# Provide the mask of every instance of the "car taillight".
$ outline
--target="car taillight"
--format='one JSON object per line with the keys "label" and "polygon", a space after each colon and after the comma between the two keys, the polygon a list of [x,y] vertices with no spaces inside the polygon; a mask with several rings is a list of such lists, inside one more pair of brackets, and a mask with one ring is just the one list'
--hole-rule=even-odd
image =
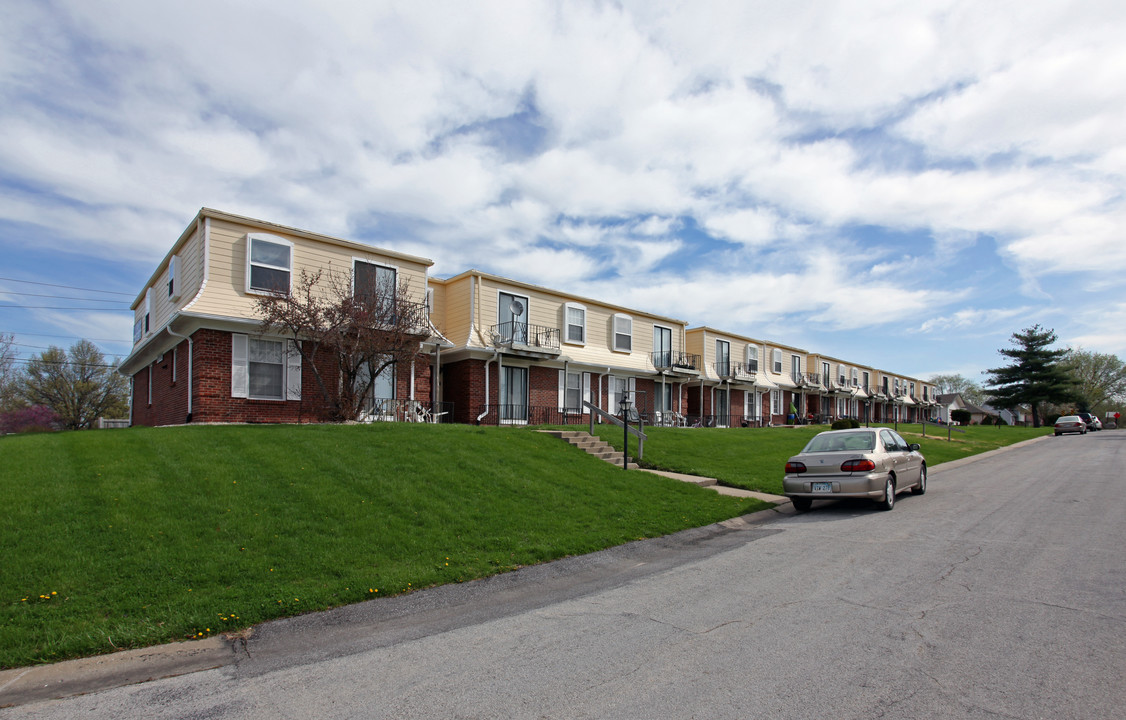
{"label": "car taillight", "polygon": [[852,459],[844,462],[841,466],[841,472],[867,472],[875,469],[875,463],[869,459]]}
{"label": "car taillight", "polygon": [[803,462],[787,462],[785,466],[785,472],[787,473],[798,474],[806,472],[807,469]]}

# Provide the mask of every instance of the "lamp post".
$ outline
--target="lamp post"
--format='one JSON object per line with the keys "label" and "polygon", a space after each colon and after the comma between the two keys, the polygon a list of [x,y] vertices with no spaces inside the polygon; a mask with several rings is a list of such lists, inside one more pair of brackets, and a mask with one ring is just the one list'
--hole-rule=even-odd
{"label": "lamp post", "polygon": [[623,390],[620,398],[619,409],[623,421],[624,435],[623,469],[628,471],[628,453],[629,419],[629,412],[631,408],[631,404],[628,391]]}

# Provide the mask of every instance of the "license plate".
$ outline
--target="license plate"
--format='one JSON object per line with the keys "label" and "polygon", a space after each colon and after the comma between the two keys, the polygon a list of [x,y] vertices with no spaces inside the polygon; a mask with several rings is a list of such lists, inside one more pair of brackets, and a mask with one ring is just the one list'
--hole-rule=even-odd
{"label": "license plate", "polygon": [[819,493],[832,493],[832,482],[813,482],[812,485],[812,492]]}

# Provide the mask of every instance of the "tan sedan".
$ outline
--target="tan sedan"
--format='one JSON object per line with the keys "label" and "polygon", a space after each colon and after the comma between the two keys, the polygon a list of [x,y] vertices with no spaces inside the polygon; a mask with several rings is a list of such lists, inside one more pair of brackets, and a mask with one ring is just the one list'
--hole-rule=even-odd
{"label": "tan sedan", "polygon": [[784,494],[790,498],[796,510],[803,512],[809,510],[814,499],[865,498],[874,500],[881,509],[889,510],[894,507],[896,495],[909,489],[915,494],[921,495],[926,492],[927,474],[926,462],[917,444],[909,444],[896,432],[888,428],[867,428],[823,432],[814,437],[799,454],[791,457],[786,464],[783,485]]}

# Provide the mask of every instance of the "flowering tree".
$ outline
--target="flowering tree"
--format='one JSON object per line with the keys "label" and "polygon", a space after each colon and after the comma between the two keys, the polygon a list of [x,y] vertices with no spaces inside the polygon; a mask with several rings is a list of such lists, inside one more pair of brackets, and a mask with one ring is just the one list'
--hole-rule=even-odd
{"label": "flowering tree", "polygon": [[61,423],[59,416],[51,409],[42,405],[33,405],[4,413],[0,413],[0,434],[55,430]]}
{"label": "flowering tree", "polygon": [[408,282],[396,284],[393,278],[351,273],[327,274],[320,270],[313,272],[302,270],[291,291],[261,296],[255,301],[263,331],[282,334],[289,337],[300,354],[304,365],[312,370],[322,397],[328,407],[330,420],[357,420],[363,414],[377,379],[383,371],[398,364],[408,364],[419,351],[420,343],[430,334],[426,305],[410,301]]}

